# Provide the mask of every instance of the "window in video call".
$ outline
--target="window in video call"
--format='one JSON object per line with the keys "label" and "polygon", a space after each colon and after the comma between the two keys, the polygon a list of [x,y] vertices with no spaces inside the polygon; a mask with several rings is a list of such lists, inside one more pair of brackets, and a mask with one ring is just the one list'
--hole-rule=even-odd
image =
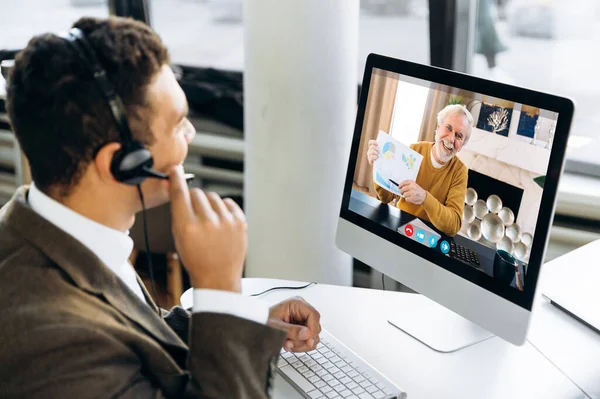
{"label": "window in video call", "polygon": [[[380,70],[373,69],[352,187],[349,210],[377,222],[426,247],[455,259],[492,278],[498,283],[523,291],[530,253],[536,227],[558,114],[534,107]],[[383,204],[388,204],[397,212],[385,213],[375,210]]]}

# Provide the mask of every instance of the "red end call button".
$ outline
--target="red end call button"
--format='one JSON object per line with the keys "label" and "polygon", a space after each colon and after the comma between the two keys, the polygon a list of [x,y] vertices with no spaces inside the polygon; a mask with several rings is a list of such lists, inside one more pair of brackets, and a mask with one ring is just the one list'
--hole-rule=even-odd
{"label": "red end call button", "polygon": [[414,233],[414,229],[412,225],[411,224],[407,224],[405,227],[405,234],[409,237],[411,237]]}

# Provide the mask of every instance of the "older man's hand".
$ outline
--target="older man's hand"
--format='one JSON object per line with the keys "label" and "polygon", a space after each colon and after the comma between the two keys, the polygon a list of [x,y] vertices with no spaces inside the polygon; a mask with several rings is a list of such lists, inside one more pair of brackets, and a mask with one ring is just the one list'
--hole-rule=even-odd
{"label": "older man's hand", "polygon": [[397,185],[404,198],[407,202],[412,203],[418,205],[422,204],[426,200],[427,191],[420,187],[415,181],[411,180],[406,180]]}
{"label": "older man's hand", "polygon": [[320,318],[319,312],[301,297],[295,297],[284,301],[271,307],[270,310],[268,324],[273,327],[284,329],[288,332],[287,339],[284,345],[284,349],[291,352],[305,352],[315,349],[320,340],[319,335],[321,331]]}

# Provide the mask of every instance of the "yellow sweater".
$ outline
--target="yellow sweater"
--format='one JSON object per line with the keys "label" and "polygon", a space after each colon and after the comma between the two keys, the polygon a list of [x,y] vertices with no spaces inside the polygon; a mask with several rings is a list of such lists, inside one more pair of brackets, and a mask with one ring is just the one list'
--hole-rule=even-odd
{"label": "yellow sweater", "polygon": [[[444,167],[437,169],[432,165],[430,152],[434,143],[428,142],[420,142],[409,146],[414,150],[424,156],[415,182],[427,192],[424,204],[417,205],[407,202],[404,198],[400,198],[397,204],[398,208],[423,220],[431,222],[438,230],[450,236],[455,236],[461,228],[461,224],[468,179],[467,167],[455,156]],[[399,197],[391,193],[374,183],[379,198],[383,203],[388,203]]]}

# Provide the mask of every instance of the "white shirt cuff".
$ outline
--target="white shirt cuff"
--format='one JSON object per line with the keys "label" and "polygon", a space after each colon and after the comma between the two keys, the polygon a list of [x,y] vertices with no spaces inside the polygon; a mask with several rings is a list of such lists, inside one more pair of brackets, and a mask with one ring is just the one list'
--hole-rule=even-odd
{"label": "white shirt cuff", "polygon": [[221,290],[199,289],[193,289],[193,313],[207,312],[227,314],[250,320],[262,324],[266,324],[269,316],[269,306],[266,302],[256,298],[246,297],[240,294]]}

